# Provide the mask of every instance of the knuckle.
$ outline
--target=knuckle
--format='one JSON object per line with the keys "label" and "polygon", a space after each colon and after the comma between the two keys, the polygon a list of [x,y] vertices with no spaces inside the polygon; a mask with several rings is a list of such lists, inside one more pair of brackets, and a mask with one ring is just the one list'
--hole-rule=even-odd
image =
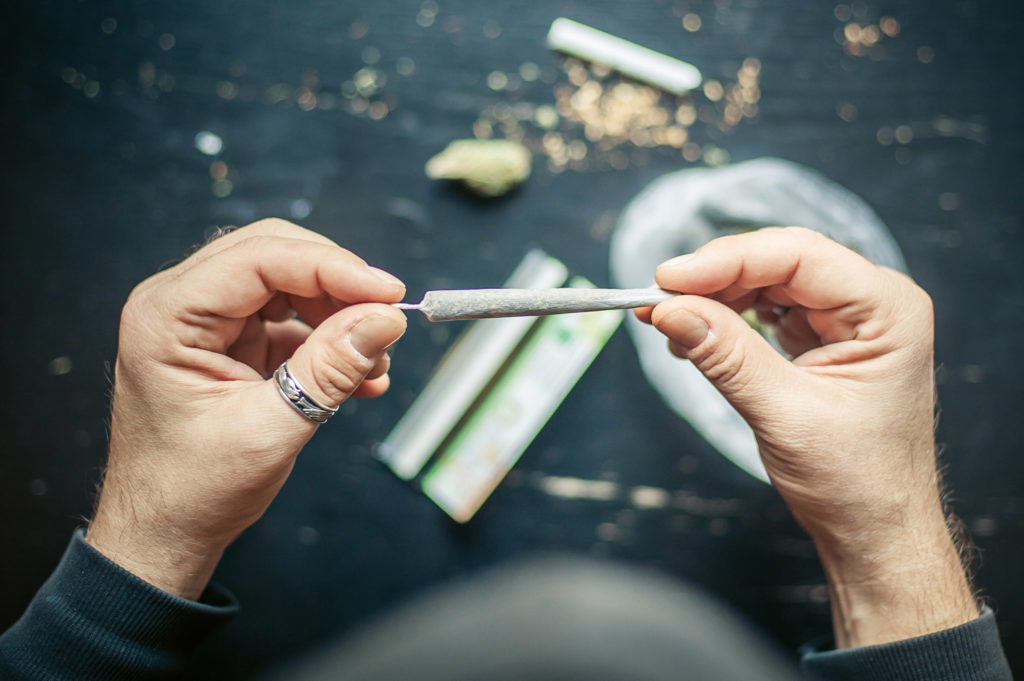
{"label": "knuckle", "polygon": [[915,302],[915,306],[923,316],[927,316],[930,320],[934,318],[934,304],[932,299],[928,293],[922,287],[911,281]]}
{"label": "knuckle", "polygon": [[293,233],[297,226],[283,219],[274,217],[260,219],[241,229],[243,229],[254,234],[262,234],[272,236],[281,236]]}
{"label": "knuckle", "polygon": [[668,342],[668,349],[671,354],[680,359],[686,360],[690,358],[690,352],[682,345],[670,339]]}
{"label": "knuckle", "polygon": [[131,291],[122,308],[120,321],[122,329],[133,328],[138,325],[140,320],[152,314],[158,303],[154,300],[153,285],[152,280],[145,280],[139,284]]}
{"label": "knuckle", "polygon": [[927,308],[931,309],[933,306],[933,302],[929,293],[908,275],[902,274],[910,289],[915,297],[916,304],[923,308]]}
{"label": "knuckle", "polygon": [[913,315],[923,321],[931,322],[934,317],[934,303],[929,293],[908,275],[899,271],[885,268],[884,270],[890,277],[893,282],[893,299],[899,302],[905,314]]}
{"label": "knuckle", "polygon": [[273,237],[263,234],[256,233],[252,234],[248,234],[237,243],[236,248],[245,249],[251,252],[259,251],[272,241]]}
{"label": "knuckle", "polygon": [[316,363],[317,369],[313,374],[317,389],[333,403],[340,403],[350,396],[360,385],[369,371],[373,368],[373,362],[361,357],[350,357],[324,356]]}
{"label": "knuckle", "polygon": [[390,357],[386,352],[375,364],[367,375],[367,378],[378,378],[386,374],[390,368]]}
{"label": "knuckle", "polygon": [[254,262],[258,261],[260,257],[269,252],[273,252],[279,254],[281,258],[288,258],[299,257],[295,252],[297,245],[291,240],[284,240],[277,236],[257,233],[246,236],[231,248],[239,249],[245,260]]}
{"label": "knuckle", "polygon": [[165,349],[167,344],[166,325],[160,321],[169,317],[164,298],[149,280],[138,285],[130,294],[122,308],[119,322],[118,341],[118,361],[134,364]]}
{"label": "knuckle", "polygon": [[741,389],[747,381],[746,356],[739,344],[733,341],[723,341],[716,344],[700,346],[691,355],[691,359],[700,371],[713,383],[721,389],[732,391]]}
{"label": "knuckle", "polygon": [[123,307],[122,316],[132,314],[142,305],[141,299],[145,297],[147,293],[149,280],[147,279],[134,287],[129,294]]}
{"label": "knuckle", "polygon": [[805,227],[797,226],[789,226],[787,227],[774,228],[779,230],[780,235],[793,241],[797,244],[804,245],[810,245],[819,243],[830,240],[819,232]]}

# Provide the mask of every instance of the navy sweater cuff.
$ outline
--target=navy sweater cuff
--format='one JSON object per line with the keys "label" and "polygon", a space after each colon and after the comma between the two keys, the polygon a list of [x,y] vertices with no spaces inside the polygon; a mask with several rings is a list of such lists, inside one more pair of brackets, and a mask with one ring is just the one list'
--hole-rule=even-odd
{"label": "navy sweater cuff", "polygon": [[167,678],[179,672],[194,650],[237,612],[238,604],[230,593],[214,585],[207,588],[198,601],[192,601],[161,591],[110,561],[86,542],[82,530],[78,530],[55,571],[40,589],[19,621],[0,637],[0,677],[7,679],[102,680],[113,679],[154,679]]}
{"label": "navy sweater cuff", "polygon": [[992,610],[986,609],[979,618],[957,627],[923,636],[882,645],[820,652],[805,649],[800,664],[806,677],[818,681],[917,681],[921,679],[932,681],[1012,681],[1012,675],[1000,642],[995,618]]}

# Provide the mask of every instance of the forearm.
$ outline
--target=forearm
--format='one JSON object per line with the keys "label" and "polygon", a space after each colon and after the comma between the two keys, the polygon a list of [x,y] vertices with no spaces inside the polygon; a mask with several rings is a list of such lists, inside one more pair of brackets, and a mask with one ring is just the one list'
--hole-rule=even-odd
{"label": "forearm", "polygon": [[108,559],[139,578],[165,592],[190,600],[197,600],[206,587],[224,550],[219,546],[201,545],[185,537],[168,536],[176,533],[173,527],[158,530],[151,527],[143,527],[133,515],[114,509],[106,497],[102,497],[96,515],[89,528],[85,538],[89,544]]}
{"label": "forearm", "polygon": [[[807,678],[817,681],[840,681],[848,679],[871,679],[875,681],[905,681],[913,679],[942,679],[972,681],[1012,681],[1012,677],[1000,641],[992,610],[979,610],[961,554],[963,548],[944,515],[936,493],[927,513],[908,512],[886,541],[884,531],[877,534],[859,532],[844,536],[842,541],[818,535],[815,539],[829,583],[835,644],[833,650],[804,649],[802,668]],[[871,538],[865,545],[857,540]]]}
{"label": "forearm", "polygon": [[979,617],[979,610],[956,544],[936,500],[935,507],[926,515],[911,516],[907,523],[871,536],[838,542],[830,538],[815,538],[829,586],[836,647],[841,649],[881,644],[921,636],[958,626]]}

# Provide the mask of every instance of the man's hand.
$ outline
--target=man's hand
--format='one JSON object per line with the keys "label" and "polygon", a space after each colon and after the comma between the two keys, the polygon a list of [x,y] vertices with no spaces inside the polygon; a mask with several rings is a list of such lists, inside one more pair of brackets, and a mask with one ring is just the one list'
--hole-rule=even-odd
{"label": "man's hand", "polygon": [[[934,451],[933,317],[930,298],[906,276],[874,264],[811,230],[773,228],[711,241],[693,254],[665,262],[655,271],[658,286],[685,294],[637,313],[669,337],[671,352],[692,361],[751,425],[770,478],[798,520],[814,539],[829,581],[838,647],[850,647],[892,641],[945,629],[973,619],[979,614],[944,517]],[[753,307],[764,322],[775,325],[778,342],[794,359],[784,358],[736,313]]]}
{"label": "man's hand", "polygon": [[260,517],[286,479],[299,452],[317,427],[287,404],[268,377],[287,358],[290,371],[316,401],[333,408],[349,397],[373,397],[387,390],[388,348],[405,330],[405,316],[388,305],[404,296],[404,284],[319,235],[281,220],[264,220],[219,238],[173,268],[151,277],[134,289],[123,310],[115,375],[109,460],[96,515],[87,532],[87,541],[110,559],[163,590],[192,599],[201,593],[227,544]]}

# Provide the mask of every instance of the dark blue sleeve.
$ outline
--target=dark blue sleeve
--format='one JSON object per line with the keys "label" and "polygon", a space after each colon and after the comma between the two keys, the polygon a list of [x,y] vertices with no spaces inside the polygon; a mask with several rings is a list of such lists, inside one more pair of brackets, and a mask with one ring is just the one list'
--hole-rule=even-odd
{"label": "dark blue sleeve", "polygon": [[171,678],[178,673],[197,647],[236,613],[239,607],[231,594],[215,586],[208,587],[199,601],[191,601],[163,592],[108,560],[85,541],[83,531],[77,531],[57,568],[40,589],[20,619],[0,637],[0,680],[80,681],[126,679],[146,680]]}
{"label": "dark blue sleeve", "polygon": [[1014,681],[999,639],[998,631],[993,611],[986,609],[979,618],[963,625],[924,636],[882,645],[821,652],[812,650],[802,655],[801,666],[806,677],[816,681]]}

